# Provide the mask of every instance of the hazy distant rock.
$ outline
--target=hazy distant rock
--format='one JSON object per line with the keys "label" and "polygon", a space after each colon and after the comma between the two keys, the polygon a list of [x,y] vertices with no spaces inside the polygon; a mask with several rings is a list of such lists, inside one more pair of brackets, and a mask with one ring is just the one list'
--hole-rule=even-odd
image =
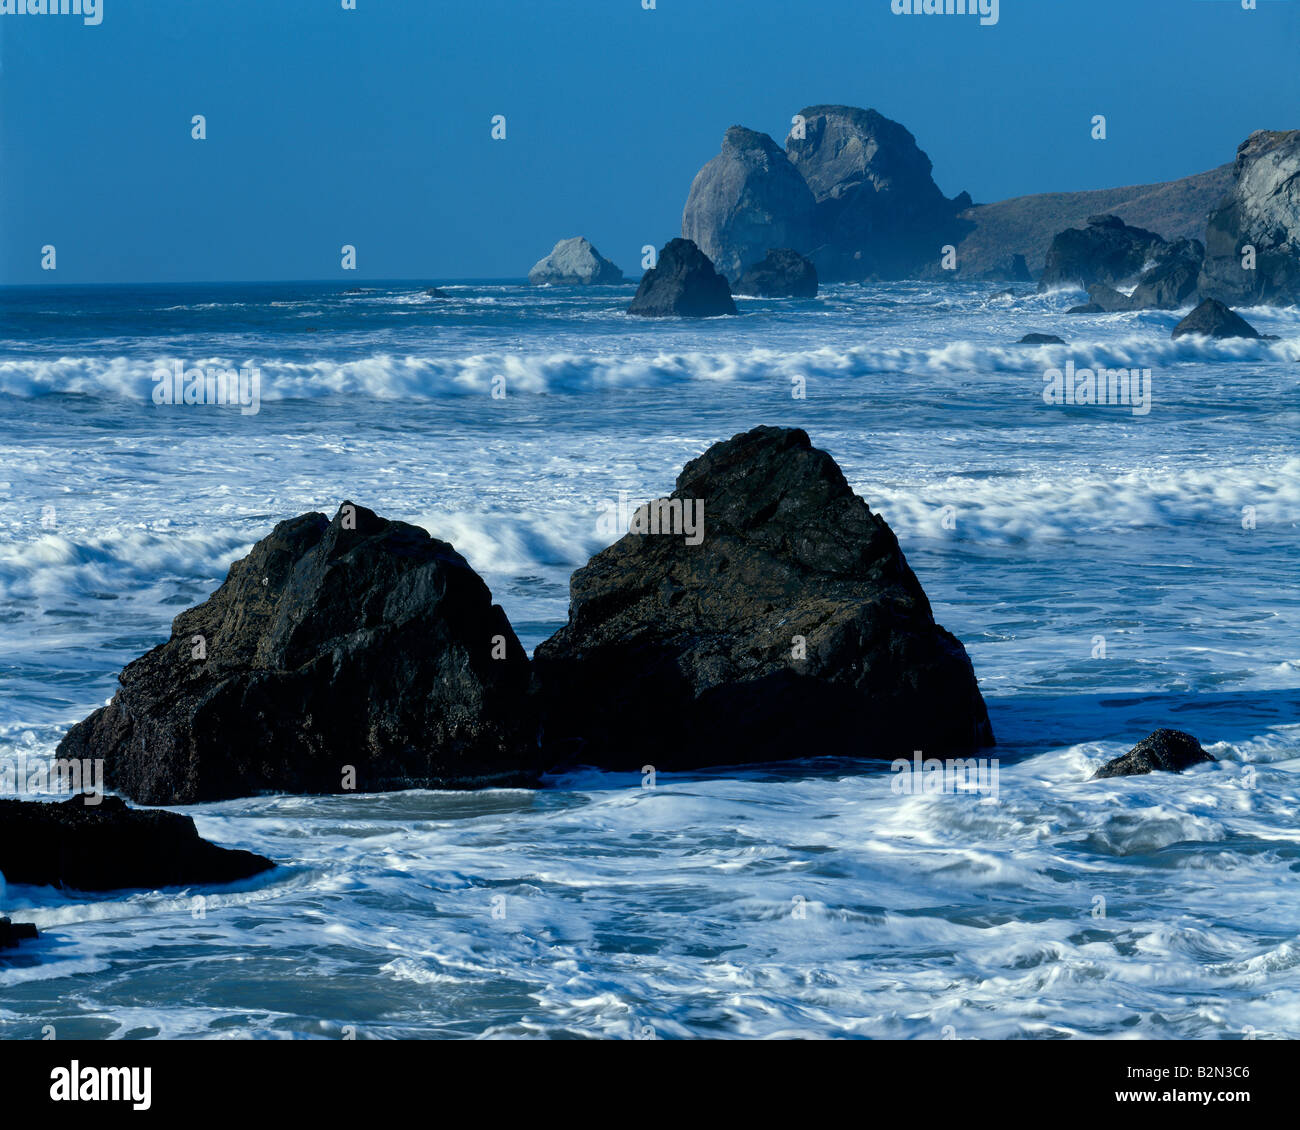
{"label": "hazy distant rock", "polygon": [[717,273],[708,257],[691,241],[675,237],[659,253],[656,267],[647,271],[627,312],[633,315],[649,317],[664,317],[675,316],[700,318],[736,314],[736,308],[726,278]]}
{"label": "hazy distant rock", "polygon": [[528,657],[484,582],[452,546],[411,525],[386,519],[346,501],[332,521],[316,512],[282,522],[236,563],[212,597],[174,618],[170,639],[126,666],[112,701],[67,732],[58,756],[104,758],[108,786],[143,804],[181,804],[274,792],[313,793],[518,784],[536,771],[536,727],[528,720]]}
{"label": "hazy distant rock", "polygon": [[535,650],[535,669],[543,698],[547,747],[571,761],[619,769],[675,768],[832,755],[890,758],[924,750],[928,757],[993,745],[992,730],[969,658],[958,639],[936,624],[929,602],[890,528],[852,489],[830,455],[813,447],[803,430],[761,427],[716,444],[683,468],[669,503],[698,519],[693,536],[669,532],[630,532],[572,575],[569,624]]}
{"label": "hazy distant rock", "polygon": [[[967,228],[957,220],[957,214],[972,205],[967,194],[949,201],[933,181],[931,161],[906,128],[873,110],[839,105],[816,105],[801,110],[804,137],[788,136],[787,153],[816,199],[817,248],[809,254],[824,281],[933,276],[939,273],[943,245],[957,243]],[[795,249],[809,253],[795,242]]]}
{"label": "hazy distant rock", "polygon": [[1037,333],[1030,333],[1021,338],[1018,344],[1037,345],[1063,345],[1067,344],[1064,340],[1057,336],[1049,334]]}
{"label": "hazy distant rock", "polygon": [[528,278],[531,285],[610,285],[622,283],[624,279],[622,271],[611,262],[603,258],[589,241],[580,236],[559,241],[549,255],[536,263],[530,271]]}
{"label": "hazy distant rock", "polygon": [[1084,229],[1068,229],[1059,233],[1051,243],[1039,289],[1070,286],[1090,287],[1098,283],[1114,286],[1139,276],[1165,245],[1165,240],[1157,234],[1127,225],[1117,215],[1090,216]]}
{"label": "hazy distant rock", "polygon": [[813,298],[818,294],[818,279],[816,269],[810,261],[795,251],[783,248],[769,251],[763,261],[747,269],[736,286],[736,294],[774,298]]}
{"label": "hazy distant rock", "polygon": [[1177,338],[1190,334],[1196,334],[1218,339],[1233,338],[1257,339],[1261,336],[1250,324],[1218,300],[1206,299],[1173,329],[1172,337]]}
{"label": "hazy distant rock", "polygon": [[99,804],[87,805],[80,795],[60,803],[0,799],[0,871],[10,883],[52,886],[84,891],[202,885],[231,882],[255,876],[275,866],[271,861],[248,851],[222,848],[200,838],[191,817],[165,811],[130,809],[120,797],[105,796]]}
{"label": "hazy distant rock", "polygon": [[[1234,168],[1234,183],[1209,220],[1206,233],[1206,255],[1198,286],[1200,295],[1239,305],[1300,302],[1300,131],[1257,131],[1239,147]],[[1244,261],[1246,246],[1255,248],[1255,270],[1246,269]]]}
{"label": "hazy distant rock", "polygon": [[717,270],[735,284],[747,266],[758,262],[772,248],[791,248],[806,253],[813,248],[815,201],[805,181],[784,152],[768,135],[734,125],[725,133],[720,154],[707,163],[695,177],[683,212],[682,235],[696,244],[711,259]]}
{"label": "hazy distant rock", "polygon": [[447,293],[436,287],[432,287],[424,289],[423,294],[428,297],[438,299],[445,299],[451,297]]}
{"label": "hazy distant rock", "polygon": [[1140,742],[1126,754],[1107,763],[1094,774],[1093,780],[1122,776],[1140,775],[1157,771],[1178,772],[1197,764],[1216,761],[1213,757],[1204,751],[1195,737],[1186,732],[1170,729],[1158,729]]}

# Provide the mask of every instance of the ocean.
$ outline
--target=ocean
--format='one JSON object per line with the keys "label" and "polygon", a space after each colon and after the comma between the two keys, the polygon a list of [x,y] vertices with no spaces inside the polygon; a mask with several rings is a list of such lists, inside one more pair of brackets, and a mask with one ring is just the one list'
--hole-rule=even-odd
{"label": "ocean", "polygon": [[[47,889],[1,884],[0,909],[39,926],[45,940],[0,962],[0,1035],[16,1037],[502,1037],[1300,1038],[1300,516],[1300,310],[1239,310],[1270,341],[1169,339],[1181,311],[1066,316],[1083,294],[987,284],[831,285],[814,300],[738,300],[740,317],[693,322],[626,318],[632,287],[536,289],[505,280],[438,284],[449,297],[429,298],[422,283],[335,283],[2,289],[0,299],[0,765],[51,754],[64,730],[111,696],[120,667],[167,637],[172,616],[207,597],[235,560],[282,519],[352,500],[450,541],[484,577],[530,651],[566,620],[568,575],[611,540],[601,514],[668,493],[681,466],[716,441],[761,424],[803,427],[896,533],[937,614],[969,650],[998,741],[998,793],[899,794],[890,766],[796,750],[788,763],[642,777],[576,769],[535,790],[255,798],[186,808],[205,838],[269,855],[277,870],[234,887],[73,897]],[[1183,773],[1089,782],[1091,771],[1161,725],[1192,731],[1218,762]],[[1150,407],[1044,402],[1045,372],[1067,365],[1150,370]],[[227,404],[154,404],[155,372],[183,367],[257,369],[257,412]],[[1013,345],[1033,331],[1061,335],[1070,345]]]}

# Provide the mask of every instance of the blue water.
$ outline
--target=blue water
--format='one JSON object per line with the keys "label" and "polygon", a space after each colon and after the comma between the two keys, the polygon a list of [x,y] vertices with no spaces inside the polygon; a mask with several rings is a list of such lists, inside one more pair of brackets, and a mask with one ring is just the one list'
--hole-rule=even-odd
{"label": "blue water", "polygon": [[[539,791],[255,799],[189,808],[205,837],[262,852],[282,865],[267,877],[234,887],[75,898],[9,885],[2,905],[46,932],[37,948],[0,966],[0,1035],[112,1036],[715,1035],[1300,1037],[1300,407],[1300,310],[1242,310],[1272,342],[1169,340],[1178,313],[1066,316],[1080,295],[973,285],[833,286],[811,301],[737,300],[741,317],[696,323],[625,318],[632,287],[536,290],[505,282],[442,284],[450,299],[430,300],[416,284],[237,286],[0,290],[0,764],[49,754],[68,725],[111,696],[120,667],[167,636],[171,617],[212,592],[232,562],[282,518],[352,499],[450,540],[484,576],[530,650],[565,621],[568,575],[606,542],[597,525],[603,503],[665,494],[683,463],[717,440],[763,423],[802,426],[894,528],[941,621],[969,649],[999,739],[1000,795],[898,796],[881,766],[823,760],[699,775],[568,774]],[[1088,783],[1091,770],[1161,724],[1191,730],[1220,762],[1182,775]],[[1043,403],[1043,372],[1066,363],[1151,369],[1152,409]],[[183,366],[258,369],[259,408],[153,404],[153,373]],[[1070,346],[1013,346],[1028,331],[1058,333]]]}

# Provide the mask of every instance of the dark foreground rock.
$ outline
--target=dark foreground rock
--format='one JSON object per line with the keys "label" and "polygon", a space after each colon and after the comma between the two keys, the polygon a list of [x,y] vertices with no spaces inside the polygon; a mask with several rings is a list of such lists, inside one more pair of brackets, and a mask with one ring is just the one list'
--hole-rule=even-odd
{"label": "dark foreground rock", "polygon": [[1233,170],[1233,184],[1209,219],[1206,231],[1206,254],[1199,284],[1199,294],[1236,305],[1285,304],[1300,301],[1300,130],[1255,132],[1239,148]]}
{"label": "dark foreground rock", "polygon": [[815,298],[819,287],[817,273],[813,264],[797,252],[789,249],[770,249],[764,259],[744,272],[736,286],[736,294],[773,298]]}
{"label": "dark foreground rock", "polygon": [[8,917],[0,917],[0,950],[16,947],[21,941],[34,940],[38,937],[38,932],[35,926],[29,923],[13,923]]}
{"label": "dark foreground rock", "polygon": [[270,792],[317,793],[429,787],[473,787],[520,782],[537,769],[535,731],[526,702],[529,668],[526,654],[483,581],[450,545],[409,524],[384,520],[363,507],[344,502],[333,521],[316,512],[283,522],[237,563],[212,598],[174,619],[171,639],[125,667],[112,702],[70,730],[59,747],[59,756],[104,758],[108,786],[143,804],[189,803]]}
{"label": "dark foreground rock", "polygon": [[1261,336],[1251,325],[1217,299],[1206,299],[1172,329],[1172,337],[1177,338],[1190,334],[1196,334],[1218,339],[1235,338],[1257,339]]}
{"label": "dark foreground rock", "polygon": [[1030,333],[1021,338],[1017,344],[1030,345],[1063,345],[1067,344],[1064,340],[1055,335],[1040,333]]}
{"label": "dark foreground rock", "polygon": [[1204,751],[1195,737],[1185,732],[1171,729],[1158,729],[1145,738],[1126,754],[1107,763],[1095,773],[1093,779],[1146,774],[1155,771],[1179,772],[1193,765],[1216,760]]}
{"label": "dark foreground rock", "polygon": [[594,246],[583,237],[573,237],[558,242],[549,254],[533,266],[528,275],[530,285],[614,285],[624,282],[623,273],[616,265],[601,256]]}
{"label": "dark foreground rock", "polygon": [[10,883],[54,886],[83,891],[203,885],[233,882],[255,876],[275,866],[271,861],[248,851],[221,848],[200,838],[191,818],[173,812],[131,810],[120,797],[104,797],[98,805],[88,805],[78,796],[61,803],[0,800],[0,871]]}
{"label": "dark foreground rock", "polygon": [[659,253],[656,267],[647,271],[628,310],[629,314],[650,317],[710,317],[735,314],[736,310],[727,279],[717,272],[708,257],[689,239],[674,238]]}
{"label": "dark foreground rock", "polygon": [[545,745],[553,758],[620,769],[674,768],[831,755],[883,758],[965,751],[993,744],[993,734],[969,659],[960,641],[935,623],[928,600],[887,524],[853,493],[836,463],[800,430],[763,427],[715,445],[683,469],[668,505],[642,508],[641,517],[657,514],[661,531],[674,512],[703,519],[689,534],[631,533],[589,561],[571,580],[570,622],[535,652],[535,674],[545,700]]}

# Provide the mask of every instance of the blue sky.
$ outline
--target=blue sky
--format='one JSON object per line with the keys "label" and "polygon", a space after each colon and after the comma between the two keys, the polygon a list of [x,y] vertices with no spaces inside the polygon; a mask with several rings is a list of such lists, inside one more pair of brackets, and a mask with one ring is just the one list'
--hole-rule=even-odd
{"label": "blue sky", "polygon": [[[1252,129],[1300,127],[1300,0],[1261,0],[1253,12],[1230,0],[1001,0],[997,26],[958,16],[895,16],[888,0],[663,0],[647,12],[638,0],[356,0],[356,11],[335,0],[103,0],[103,23],[88,27],[76,16],[0,15],[0,283],[46,283],[520,276],[560,238],[583,233],[630,275],[639,274],[640,247],[676,236],[691,177],[717,151],[725,127],[739,122],[783,140],[793,113],[818,101],[870,106],[906,125],[931,157],[941,189],[988,201],[1031,192],[1103,187],[1171,179],[1225,163]],[[358,271],[341,271],[340,247],[357,246]],[[1108,140],[1089,137],[1093,114],[1108,116]],[[44,244],[57,247],[57,272],[39,269]],[[207,115],[208,140],[190,138],[194,114]],[[506,115],[506,141],[490,138],[495,114]]]}

